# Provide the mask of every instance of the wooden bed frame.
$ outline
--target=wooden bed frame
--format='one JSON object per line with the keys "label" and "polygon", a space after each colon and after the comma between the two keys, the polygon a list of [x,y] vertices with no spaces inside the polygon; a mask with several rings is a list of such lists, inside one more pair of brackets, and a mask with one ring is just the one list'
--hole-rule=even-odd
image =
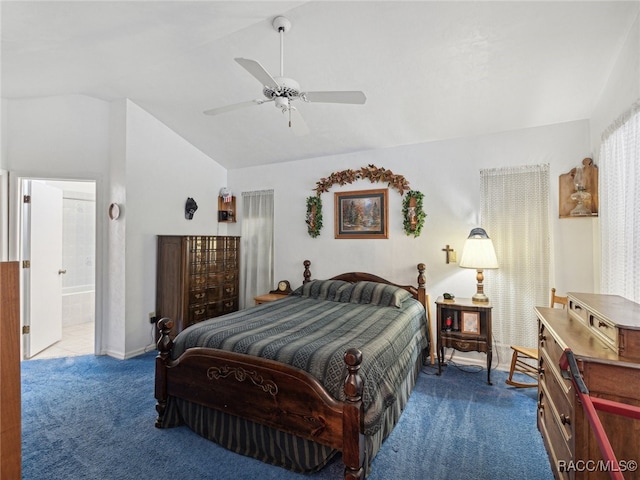
{"label": "wooden bed frame", "polygon": [[[239,417],[328,446],[341,452],[345,466],[344,475],[345,480],[362,480],[364,476],[364,443],[363,426],[364,412],[362,400],[363,384],[359,371],[363,353],[353,348],[345,351],[344,358],[348,373],[344,381],[345,402],[335,400],[315,378],[303,370],[272,360],[210,348],[190,348],[174,361],[169,355],[173,342],[169,336],[173,321],[164,317],[158,323],[160,335],[156,360],[155,387],[156,408],[158,415],[155,425],[161,427],[168,396],[173,396]],[[372,274],[357,272],[346,273],[331,278],[350,282],[370,281],[398,286],[408,291],[425,306],[430,331],[429,301],[425,289],[425,265],[420,263],[418,267],[418,287],[398,285]],[[304,283],[310,282],[309,260],[304,262]],[[432,342],[429,342],[433,360]]]}

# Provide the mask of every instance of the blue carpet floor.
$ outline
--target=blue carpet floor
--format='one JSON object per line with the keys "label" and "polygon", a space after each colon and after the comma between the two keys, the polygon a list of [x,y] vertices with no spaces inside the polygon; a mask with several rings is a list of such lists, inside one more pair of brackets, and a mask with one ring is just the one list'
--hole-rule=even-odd
{"label": "blue carpet floor", "polygon": [[[307,475],[294,473],[232,453],[198,436],[185,427],[162,430],[154,428],[155,402],[153,396],[154,354],[148,354],[126,361],[121,361],[106,357],[84,356],[47,360],[33,360],[22,363],[23,480],[67,479],[138,480],[169,478],[184,480],[216,479],[281,480],[296,479],[325,480],[342,478],[343,466],[339,455],[319,473]],[[420,479],[444,480],[465,478],[549,480],[553,477],[540,435],[536,428],[536,389],[517,390],[504,384],[506,373],[497,370],[492,372],[493,387],[486,384],[486,371],[449,365],[439,377],[433,368],[425,367],[398,425],[375,458],[369,480]]]}

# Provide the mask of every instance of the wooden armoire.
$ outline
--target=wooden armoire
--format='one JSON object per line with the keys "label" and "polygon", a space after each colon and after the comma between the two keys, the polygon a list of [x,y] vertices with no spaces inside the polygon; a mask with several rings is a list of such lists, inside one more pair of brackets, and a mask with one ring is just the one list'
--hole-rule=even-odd
{"label": "wooden armoire", "polygon": [[156,312],[157,320],[166,317],[174,321],[171,334],[172,338],[187,327],[198,322],[238,310],[239,304],[240,237],[232,236],[158,236],[157,253]]}

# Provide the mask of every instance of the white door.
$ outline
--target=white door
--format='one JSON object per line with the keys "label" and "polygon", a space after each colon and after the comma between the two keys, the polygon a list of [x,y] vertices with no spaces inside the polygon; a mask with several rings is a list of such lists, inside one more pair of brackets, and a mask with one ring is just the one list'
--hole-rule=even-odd
{"label": "white door", "polygon": [[30,358],[58,341],[62,339],[62,277],[65,272],[62,262],[62,215],[63,209],[62,190],[37,181],[26,180],[23,191],[30,196],[30,200],[24,203],[23,260],[29,260],[29,268],[23,268],[24,276],[24,325],[28,327],[25,344],[25,357]]}

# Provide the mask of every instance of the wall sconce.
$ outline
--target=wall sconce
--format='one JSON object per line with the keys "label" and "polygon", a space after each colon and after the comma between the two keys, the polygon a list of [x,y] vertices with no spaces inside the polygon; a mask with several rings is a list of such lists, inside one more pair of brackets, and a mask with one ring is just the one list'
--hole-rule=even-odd
{"label": "wall sconce", "polygon": [[498,264],[496,254],[491,240],[485,230],[481,228],[473,228],[465,242],[460,263],[460,267],[465,268],[472,268],[477,270],[477,292],[471,299],[476,302],[489,302],[488,297],[484,294],[483,287],[483,282],[484,278],[483,273],[483,269],[498,269]]}

